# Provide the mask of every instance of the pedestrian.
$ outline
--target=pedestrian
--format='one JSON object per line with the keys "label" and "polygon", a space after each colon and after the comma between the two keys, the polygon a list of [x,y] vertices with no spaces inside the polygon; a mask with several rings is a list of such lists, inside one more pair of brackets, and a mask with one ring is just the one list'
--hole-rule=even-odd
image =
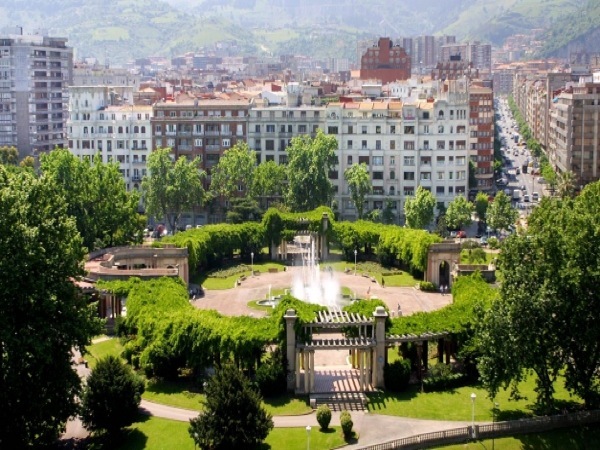
{"label": "pedestrian", "polygon": [[385,288],[385,280],[383,276],[382,277],[381,284],[382,288]]}

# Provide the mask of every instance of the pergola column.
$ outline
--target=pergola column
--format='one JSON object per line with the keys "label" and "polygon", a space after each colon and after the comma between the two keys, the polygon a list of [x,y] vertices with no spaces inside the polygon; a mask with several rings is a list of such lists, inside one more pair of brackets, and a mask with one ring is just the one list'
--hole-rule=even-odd
{"label": "pergola column", "polygon": [[373,387],[378,388],[384,388],[384,368],[386,356],[385,335],[385,324],[388,314],[383,306],[378,306],[373,314],[375,321],[375,344],[376,342],[375,353],[374,380]]}
{"label": "pergola column", "polygon": [[310,387],[309,370],[309,354],[308,350],[303,352],[304,362],[304,393],[308,395]]}
{"label": "pergola column", "polygon": [[357,350],[358,356],[358,360],[359,380],[359,389],[360,391],[364,391],[364,377],[363,356],[363,351],[361,350]]}
{"label": "pergola column", "polygon": [[[296,371],[297,358],[296,345],[295,323],[297,319],[296,311],[292,309],[288,309],[284,316],[286,323],[286,356],[288,364],[287,373],[290,374],[294,373],[299,374],[299,371]],[[287,377],[287,387],[288,391],[293,391],[295,386],[294,381],[291,377]]]}
{"label": "pergola column", "polygon": [[309,383],[309,392],[314,392],[315,366],[314,359],[315,353],[314,349],[309,352]]}
{"label": "pergola column", "polygon": [[302,359],[302,352],[300,351],[296,351],[295,360],[295,392],[299,391],[300,387],[300,380],[301,374],[300,367],[300,363]]}
{"label": "pergola column", "polygon": [[444,359],[444,339],[442,338],[443,339],[438,339],[437,351],[437,355],[438,363],[443,363]]}

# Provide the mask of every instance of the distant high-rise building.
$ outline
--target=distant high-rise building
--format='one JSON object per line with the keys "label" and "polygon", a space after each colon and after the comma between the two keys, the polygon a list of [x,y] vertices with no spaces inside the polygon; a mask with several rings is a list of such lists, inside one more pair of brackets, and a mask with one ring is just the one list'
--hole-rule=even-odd
{"label": "distant high-rise building", "polygon": [[46,35],[22,35],[22,28],[16,28],[13,33],[0,34],[0,146],[16,146],[20,160],[26,156],[48,151],[56,147],[66,147],[67,139],[65,128],[68,104],[67,89],[72,80],[73,64],[73,49],[66,46],[67,39],[60,37],[50,37]]}
{"label": "distant high-rise building", "polygon": [[473,43],[451,44],[441,45],[439,53],[439,62],[445,62],[455,60],[459,55],[461,61],[465,61],[471,63],[473,68],[487,71],[491,71],[492,52],[490,44],[482,44],[478,42]]}
{"label": "distant high-rise building", "polygon": [[404,48],[398,46],[394,46],[392,41],[388,38],[380,38],[376,46],[368,48],[361,58],[361,62],[360,79],[374,79],[381,80],[382,83],[387,83],[399,80],[405,80],[411,77],[411,61]]}

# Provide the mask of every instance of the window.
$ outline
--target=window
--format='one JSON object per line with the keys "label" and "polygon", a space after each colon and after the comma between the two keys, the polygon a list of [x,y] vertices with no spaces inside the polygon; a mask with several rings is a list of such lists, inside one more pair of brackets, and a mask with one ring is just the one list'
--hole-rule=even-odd
{"label": "window", "polygon": [[391,180],[395,180],[396,176],[395,178],[395,171],[393,170],[391,170],[389,176]]}
{"label": "window", "polygon": [[389,195],[393,196],[394,194],[395,196],[395,188],[394,186],[390,186],[389,189]]}
{"label": "window", "polygon": [[428,134],[430,133],[429,129],[429,125],[424,125],[423,130],[424,134]]}
{"label": "window", "polygon": [[367,134],[367,126],[362,126],[362,134]]}
{"label": "window", "polygon": [[353,128],[353,126],[352,125],[348,125],[348,134],[352,134],[354,133]]}
{"label": "window", "polygon": [[266,125],[266,132],[269,133],[274,133],[275,131],[275,125],[271,125],[273,124],[269,125]]}
{"label": "window", "polygon": [[329,171],[328,178],[329,176],[329,179],[337,180],[339,175],[338,176],[338,171],[332,170],[334,171]]}
{"label": "window", "polygon": [[444,134],[444,127],[443,125],[439,125],[438,128],[438,133],[442,134],[443,132]]}
{"label": "window", "polygon": [[353,147],[353,142],[352,140],[348,140],[347,143],[347,147],[348,149],[352,149],[353,148],[352,145]]}
{"label": "window", "polygon": [[307,131],[307,126],[305,125],[299,125],[298,128],[298,132],[301,133],[306,133]]}
{"label": "window", "polygon": [[366,140],[362,140],[361,144],[361,148],[363,149],[367,149],[367,142]]}
{"label": "window", "polygon": [[353,159],[351,155],[348,155],[347,158],[347,165],[352,165],[353,161],[352,163]]}
{"label": "window", "polygon": [[273,151],[275,149],[274,146],[274,140],[269,139],[265,141],[265,149]]}
{"label": "window", "polygon": [[404,188],[404,196],[408,197],[413,196],[414,196],[414,187],[410,187],[406,186]]}
{"label": "window", "polygon": [[423,180],[427,181],[431,180],[431,172],[421,172],[421,174],[420,179]]}
{"label": "window", "polygon": [[436,146],[437,149],[440,150],[444,150],[445,148],[445,141],[437,141]]}
{"label": "window", "polygon": [[430,115],[428,111],[424,111],[423,114],[423,119],[429,119],[430,117]]}
{"label": "window", "polygon": [[444,172],[442,171],[438,171],[437,174],[437,180],[443,180],[445,179]]}
{"label": "window", "polygon": [[415,173],[413,172],[404,172],[403,175],[403,179],[407,181],[414,181],[415,179]]}
{"label": "window", "polygon": [[223,139],[222,142],[222,146],[226,148],[230,147],[231,144],[229,143],[231,142],[230,139]]}
{"label": "window", "polygon": [[426,165],[428,166],[431,165],[431,157],[421,157],[420,160],[420,164],[421,166]]}
{"label": "window", "polygon": [[414,126],[405,126],[404,129],[404,134],[414,134]]}
{"label": "window", "polygon": [[278,162],[279,160],[279,164],[287,164],[288,160],[288,155],[279,155]]}
{"label": "window", "polygon": [[404,141],[404,150],[413,150],[415,149],[415,145],[414,141]]}
{"label": "window", "polygon": [[379,126],[376,126],[376,134],[381,134],[381,126],[377,125]]}
{"label": "window", "polygon": [[334,135],[338,134],[338,127],[336,126],[329,126],[328,129],[328,134],[334,134]]}
{"label": "window", "polygon": [[436,165],[441,166],[445,165],[445,157],[443,156],[437,156],[436,161]]}
{"label": "window", "polygon": [[390,134],[395,134],[396,132],[396,127],[397,126],[393,125],[391,126],[390,127]]}
{"label": "window", "polygon": [[376,150],[381,150],[381,140],[376,140]]}
{"label": "window", "polygon": [[373,165],[382,165],[384,164],[383,160],[383,156],[374,156],[373,159]]}
{"label": "window", "polygon": [[404,165],[407,166],[414,166],[415,164],[415,160],[414,156],[405,156],[404,159]]}
{"label": "window", "polygon": [[372,175],[372,179],[377,180],[383,180],[383,172],[379,171],[374,171]]}
{"label": "window", "polygon": [[436,194],[444,195],[445,193],[445,187],[443,186],[436,186]]}
{"label": "window", "polygon": [[255,131],[256,133],[260,133],[261,126],[259,125],[255,125]]}
{"label": "window", "polygon": [[393,165],[391,166],[395,165],[395,156],[390,156],[389,162],[390,160],[390,165]]}
{"label": "window", "polygon": [[123,140],[119,140],[118,139],[116,148],[119,149],[124,149],[124,147],[125,149],[124,142]]}
{"label": "window", "polygon": [[466,158],[463,156],[461,156],[456,158],[456,165],[461,166],[462,166],[466,164]]}
{"label": "window", "polygon": [[390,151],[391,150],[395,150],[396,148],[396,142],[395,140],[391,140],[389,144]]}

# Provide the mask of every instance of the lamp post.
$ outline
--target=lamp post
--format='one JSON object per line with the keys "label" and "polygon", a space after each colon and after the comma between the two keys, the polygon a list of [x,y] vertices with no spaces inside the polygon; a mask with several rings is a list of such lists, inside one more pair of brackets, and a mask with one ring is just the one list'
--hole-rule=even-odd
{"label": "lamp post", "polygon": [[492,446],[492,450],[495,450],[495,422],[496,416],[498,409],[499,405],[496,401],[494,404],[493,413],[493,425]]}
{"label": "lamp post", "polygon": [[475,414],[475,403],[476,395],[475,393],[471,393],[470,397],[472,402],[472,429],[473,439],[475,436],[474,422]]}
{"label": "lamp post", "polygon": [[356,277],[357,265],[357,249],[354,250],[355,262],[355,267],[354,274]]}
{"label": "lamp post", "polygon": [[195,449],[196,450],[197,446],[198,433],[196,431],[193,435],[194,439],[194,443]]}
{"label": "lamp post", "polygon": [[253,264],[254,252],[251,252],[251,268],[252,276],[254,276]]}
{"label": "lamp post", "polygon": [[311,426],[309,425],[306,426],[307,438],[307,450],[310,450],[310,440]]}

